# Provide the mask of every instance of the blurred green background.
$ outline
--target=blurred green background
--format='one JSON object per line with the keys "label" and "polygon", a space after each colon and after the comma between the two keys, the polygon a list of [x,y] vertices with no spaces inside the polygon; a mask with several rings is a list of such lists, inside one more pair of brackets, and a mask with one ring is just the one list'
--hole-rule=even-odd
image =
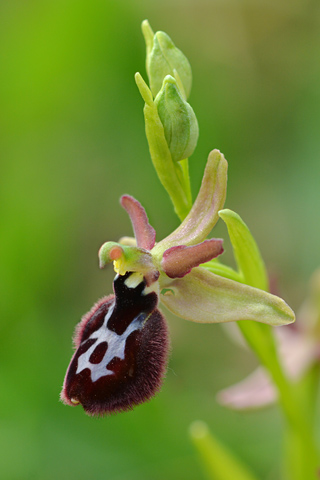
{"label": "blurred green background", "polygon": [[[271,273],[277,276],[279,291],[295,310],[305,295],[308,277],[319,264],[320,103],[320,3],[316,0],[168,0],[156,1],[66,0],[2,0],[0,7],[1,183],[1,257],[0,478],[6,480],[26,479],[191,480],[204,478],[188,438],[188,425],[200,418],[261,477],[276,480],[279,475],[281,418],[276,408],[249,414],[232,413],[216,404],[215,392],[248,374],[256,364],[254,357],[234,346],[219,325],[195,325],[168,315],[172,339],[172,352],[165,386],[155,400],[128,413],[102,419],[88,418],[80,408],[69,408],[59,403],[59,393],[72,350],[71,337],[76,323],[98,298],[111,292],[112,270],[98,271],[97,252],[103,242],[131,234],[131,225],[118,200],[122,193],[133,194],[144,205],[160,239],[178,225],[169,200],[158,181],[149,158],[142,113],[143,104],[132,77],[137,70],[146,78],[144,63],[145,51],[139,23],[147,17],[154,30],[165,30],[188,57],[193,68],[194,80],[190,101],[200,122],[200,140],[190,163],[194,196],[198,190],[208,151],[218,147],[229,161],[229,186],[226,206],[237,211],[252,229]],[[226,230],[219,223],[214,235],[226,237]],[[224,259],[233,262],[228,241]]]}

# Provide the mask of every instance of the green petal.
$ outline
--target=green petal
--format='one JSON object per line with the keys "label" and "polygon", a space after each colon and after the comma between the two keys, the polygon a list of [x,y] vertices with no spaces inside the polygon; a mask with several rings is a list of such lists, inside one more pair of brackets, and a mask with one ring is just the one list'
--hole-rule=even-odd
{"label": "green petal", "polygon": [[228,209],[224,209],[219,212],[219,215],[226,224],[228,229],[229,236],[233,247],[234,255],[236,260],[240,275],[242,275],[246,284],[265,290],[268,290],[268,279],[264,263],[257,245],[250,231],[239,215]]}
{"label": "green petal", "polygon": [[211,273],[200,266],[184,277],[171,280],[163,274],[160,278],[160,288],[170,290],[161,296],[161,302],[174,314],[187,320],[202,323],[221,323],[244,320],[251,320],[275,326],[284,325],[294,322],[295,317],[293,311],[282,299],[266,292]]}

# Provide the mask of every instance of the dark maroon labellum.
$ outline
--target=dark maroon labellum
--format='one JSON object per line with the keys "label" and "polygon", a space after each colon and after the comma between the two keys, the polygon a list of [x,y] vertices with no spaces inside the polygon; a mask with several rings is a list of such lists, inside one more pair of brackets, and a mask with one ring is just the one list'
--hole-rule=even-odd
{"label": "dark maroon labellum", "polygon": [[166,368],[168,352],[168,334],[166,322],[162,314],[157,308],[158,299],[156,292],[145,293],[146,283],[145,279],[133,288],[128,281],[133,273],[129,272],[122,276],[116,275],[114,282],[114,290],[115,294],[104,298],[97,303],[89,313],[85,315],[77,328],[74,341],[77,349],[70,363],[65,379],[61,397],[66,404],[73,405],[81,404],[87,413],[93,415],[100,415],[119,412],[132,409],[136,405],[148,400],[160,389]]}

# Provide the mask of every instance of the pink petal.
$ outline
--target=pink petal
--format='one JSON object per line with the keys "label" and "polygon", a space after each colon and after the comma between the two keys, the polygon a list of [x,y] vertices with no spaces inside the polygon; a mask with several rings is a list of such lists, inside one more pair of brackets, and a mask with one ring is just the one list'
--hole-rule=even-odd
{"label": "pink petal", "polygon": [[210,239],[196,245],[190,246],[185,246],[183,245],[171,247],[164,252],[161,264],[163,271],[171,278],[181,278],[191,271],[191,269],[216,257],[223,252],[222,244],[223,240],[219,239]]}
{"label": "pink petal", "polygon": [[149,224],[147,216],[145,210],[139,202],[131,196],[127,195],[123,195],[120,201],[121,205],[127,212],[131,220],[135,236],[137,242],[137,246],[143,248],[147,250],[151,250],[155,246],[155,241],[156,233],[153,227]]}

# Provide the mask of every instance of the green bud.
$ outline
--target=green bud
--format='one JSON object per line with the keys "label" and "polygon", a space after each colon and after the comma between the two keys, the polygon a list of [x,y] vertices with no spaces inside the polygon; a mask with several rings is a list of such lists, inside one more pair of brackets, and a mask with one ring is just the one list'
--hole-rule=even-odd
{"label": "green bud", "polygon": [[184,97],[188,98],[190,94],[192,81],[192,76],[191,67],[188,60],[185,56],[174,44],[170,38],[166,33],[159,31],[154,34],[147,20],[142,23],[142,29],[147,48],[146,68],[152,93],[155,97],[161,89],[164,78],[169,74],[177,79],[180,78],[182,86],[181,90]]}
{"label": "green bud", "polygon": [[155,100],[155,104],[157,108],[159,117],[164,128],[164,133],[173,161],[179,161],[188,158],[193,152],[197,143],[199,132],[198,123],[194,112],[191,106],[183,99],[175,79],[168,74],[164,79],[162,87]]}

